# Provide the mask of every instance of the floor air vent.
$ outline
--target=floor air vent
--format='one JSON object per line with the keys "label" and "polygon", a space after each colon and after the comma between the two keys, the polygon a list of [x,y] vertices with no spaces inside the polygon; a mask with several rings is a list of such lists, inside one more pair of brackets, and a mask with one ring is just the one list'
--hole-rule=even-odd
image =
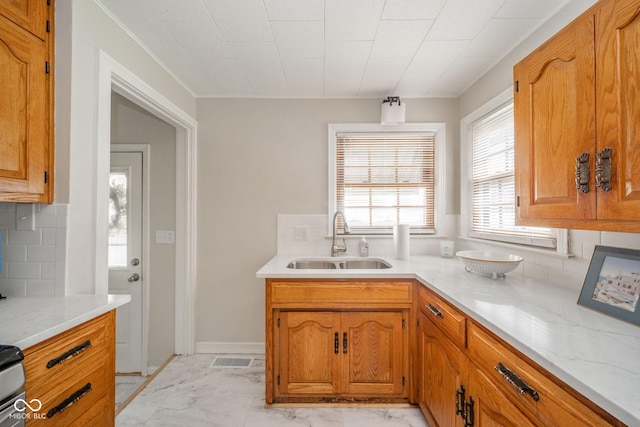
{"label": "floor air vent", "polygon": [[210,367],[215,368],[249,368],[253,362],[253,358],[245,357],[216,357]]}

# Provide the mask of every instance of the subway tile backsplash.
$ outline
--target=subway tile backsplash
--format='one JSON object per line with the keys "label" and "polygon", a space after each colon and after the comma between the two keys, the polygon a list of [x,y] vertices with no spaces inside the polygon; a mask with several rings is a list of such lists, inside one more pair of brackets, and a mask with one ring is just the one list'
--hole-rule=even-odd
{"label": "subway tile backsplash", "polygon": [[16,203],[0,203],[0,231],[2,238],[2,268],[0,274],[0,294],[10,296],[63,296],[65,292],[65,270],[66,238],[68,211],[68,205],[59,204],[43,205],[35,204],[35,230],[16,230]]}
{"label": "subway tile backsplash", "polygon": [[[447,239],[455,241],[455,251],[467,249],[477,249],[507,252],[522,256],[525,262],[510,274],[519,274],[547,281],[562,287],[581,288],[589,266],[590,260],[596,245],[602,245],[636,249],[640,250],[640,234],[576,230],[569,230],[569,257],[544,253],[539,250],[531,250],[524,246],[494,244],[488,241],[454,238],[457,233],[456,226],[459,217],[455,215],[447,215],[444,226]],[[330,256],[331,241],[328,231],[326,214],[310,215],[299,215],[279,214],[278,219],[277,254],[297,256]],[[439,243],[441,239],[433,238],[411,238],[410,255],[439,255]],[[394,256],[393,239],[389,236],[384,237],[368,237],[370,256]],[[359,236],[347,238],[347,256],[357,256]],[[305,241],[295,240],[294,227],[306,227],[309,226],[309,239]]]}

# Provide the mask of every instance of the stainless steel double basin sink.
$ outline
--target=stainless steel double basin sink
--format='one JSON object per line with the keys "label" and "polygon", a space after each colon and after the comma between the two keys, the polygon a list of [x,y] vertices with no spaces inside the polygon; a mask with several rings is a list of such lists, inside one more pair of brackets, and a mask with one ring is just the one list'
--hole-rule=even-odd
{"label": "stainless steel double basin sink", "polygon": [[375,258],[332,258],[321,258],[299,259],[294,260],[288,263],[287,268],[292,269],[316,269],[325,270],[348,269],[385,269],[393,267],[384,260]]}

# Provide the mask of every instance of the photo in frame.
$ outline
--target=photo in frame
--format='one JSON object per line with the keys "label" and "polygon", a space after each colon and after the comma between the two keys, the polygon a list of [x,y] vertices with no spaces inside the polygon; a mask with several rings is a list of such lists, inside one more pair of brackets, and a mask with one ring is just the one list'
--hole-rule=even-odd
{"label": "photo in frame", "polygon": [[640,250],[602,246],[598,245],[595,248],[583,286],[578,300],[578,304],[630,323],[640,326]]}

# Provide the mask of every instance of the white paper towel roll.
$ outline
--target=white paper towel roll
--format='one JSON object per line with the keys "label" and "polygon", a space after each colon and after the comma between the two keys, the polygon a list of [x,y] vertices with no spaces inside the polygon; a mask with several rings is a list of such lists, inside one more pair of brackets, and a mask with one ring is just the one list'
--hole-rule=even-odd
{"label": "white paper towel roll", "polygon": [[393,227],[393,233],[395,249],[396,258],[406,260],[404,259],[409,259],[410,251],[410,226],[407,224],[398,224]]}

